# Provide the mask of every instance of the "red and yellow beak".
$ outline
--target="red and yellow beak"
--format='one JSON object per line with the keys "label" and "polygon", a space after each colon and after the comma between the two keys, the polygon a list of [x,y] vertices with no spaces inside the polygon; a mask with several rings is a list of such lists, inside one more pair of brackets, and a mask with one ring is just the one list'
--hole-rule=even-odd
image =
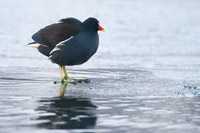
{"label": "red and yellow beak", "polygon": [[104,27],[103,29],[100,25],[100,22],[98,22],[98,29],[101,31],[105,32]]}

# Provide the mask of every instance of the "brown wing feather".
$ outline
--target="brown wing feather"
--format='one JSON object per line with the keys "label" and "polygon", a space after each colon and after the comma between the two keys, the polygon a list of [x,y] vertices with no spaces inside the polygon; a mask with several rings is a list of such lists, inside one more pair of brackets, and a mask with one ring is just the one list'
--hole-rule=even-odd
{"label": "brown wing feather", "polygon": [[[61,19],[58,23],[47,26],[44,28],[43,28],[33,35],[32,38],[35,42],[42,44],[39,48],[38,49],[41,53],[47,56],[48,56],[50,51],[60,42],[65,40],[79,33],[81,22],[78,20],[74,18],[68,18],[64,19]],[[48,46],[48,47],[41,46],[43,45]]]}

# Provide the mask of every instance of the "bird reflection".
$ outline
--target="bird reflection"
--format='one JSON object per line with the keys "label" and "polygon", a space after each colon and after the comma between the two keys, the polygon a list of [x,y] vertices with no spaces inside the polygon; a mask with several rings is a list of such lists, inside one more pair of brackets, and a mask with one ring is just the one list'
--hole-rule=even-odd
{"label": "bird reflection", "polygon": [[60,89],[59,97],[63,97],[66,91],[66,89],[68,85],[68,83],[62,83]]}
{"label": "bird reflection", "polygon": [[56,97],[47,99],[43,99],[39,101],[42,104],[35,110],[38,112],[39,116],[36,120],[38,121],[37,127],[45,128],[50,129],[82,129],[91,128],[95,126],[97,118],[95,114],[95,113],[97,106],[94,105],[89,98],[82,98],[70,97],[64,96],[68,84],[62,84],[60,90],[60,92],[59,97]]}

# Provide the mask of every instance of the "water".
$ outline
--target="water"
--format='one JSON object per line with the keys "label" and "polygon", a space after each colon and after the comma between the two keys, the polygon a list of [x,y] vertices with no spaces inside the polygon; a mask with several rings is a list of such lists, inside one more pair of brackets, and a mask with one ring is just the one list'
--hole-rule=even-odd
{"label": "water", "polygon": [[[200,92],[200,65],[199,61],[200,55],[200,42],[199,38],[200,32],[200,9],[198,0],[185,1],[177,0],[165,0],[161,1],[157,0],[133,0],[119,1],[105,0],[101,1],[89,0],[83,2],[79,0],[75,1],[69,0],[51,1],[43,0],[28,1],[0,0],[0,13],[2,20],[0,23],[0,44],[1,42],[0,53],[0,132],[4,133],[21,132],[47,133],[78,132],[152,132],[179,133],[200,132],[200,104],[199,100]],[[59,70],[57,65],[53,64],[43,55],[39,54],[37,50],[25,47],[25,44],[31,42],[31,35],[39,29],[48,24],[54,23],[60,19],[72,16],[83,20],[90,16],[96,16],[100,21],[102,26],[106,31],[105,33],[99,32],[100,38],[100,46],[97,53],[88,62],[81,66],[67,67],[70,77],[83,77],[90,78],[91,84],[83,84],[63,86],[59,84],[53,84],[54,81],[60,79]]]}

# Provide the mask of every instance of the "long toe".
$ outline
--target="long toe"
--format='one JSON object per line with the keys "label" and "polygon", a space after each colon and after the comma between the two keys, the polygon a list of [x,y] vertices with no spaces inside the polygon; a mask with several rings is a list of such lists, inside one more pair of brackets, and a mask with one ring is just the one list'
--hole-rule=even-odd
{"label": "long toe", "polygon": [[68,78],[64,78],[60,81],[54,81],[54,84],[60,83],[64,84],[62,83],[66,83],[69,84],[67,83],[75,85],[79,83],[90,83],[90,80],[88,79],[82,79]]}
{"label": "long toe", "polygon": [[77,83],[84,83],[82,82],[86,83],[90,83],[90,80],[88,79],[78,79],[70,78],[70,80],[77,81]]}
{"label": "long toe", "polygon": [[85,83],[90,83],[90,79],[86,79],[82,81]]}

